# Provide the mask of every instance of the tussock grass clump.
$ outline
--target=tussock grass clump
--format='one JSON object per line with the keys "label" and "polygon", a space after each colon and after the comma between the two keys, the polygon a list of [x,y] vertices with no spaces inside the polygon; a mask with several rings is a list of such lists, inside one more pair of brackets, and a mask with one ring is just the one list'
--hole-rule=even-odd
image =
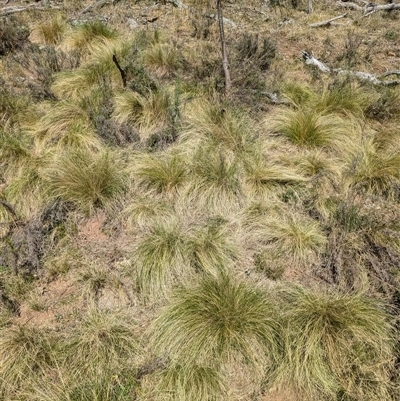
{"label": "tussock grass clump", "polygon": [[243,114],[233,110],[221,104],[202,99],[193,103],[186,112],[188,128],[181,135],[182,141],[193,141],[198,142],[204,140],[209,140],[215,145],[231,151],[238,155],[245,153],[253,149],[252,143],[255,136],[250,127],[251,123]]}
{"label": "tussock grass clump", "polygon": [[190,196],[194,196],[200,206],[206,206],[211,209],[227,211],[230,207],[237,207],[240,203],[243,196],[240,178],[241,169],[238,160],[233,160],[225,155],[222,150],[214,145],[207,144],[199,147],[193,155],[193,160],[190,167],[190,178],[188,190]]}
{"label": "tussock grass clump", "polygon": [[302,217],[290,216],[290,215],[285,218],[277,219],[265,222],[265,231],[264,240],[270,243],[271,247],[285,253],[291,257],[294,261],[306,263],[311,261],[324,251],[327,240],[320,226],[316,221]]}
{"label": "tussock grass clump", "polygon": [[327,87],[325,87],[321,94],[317,95],[310,103],[314,110],[327,114],[337,114],[346,116],[363,117],[368,106],[371,102],[372,95],[350,83],[345,82],[343,83],[335,83]]}
{"label": "tussock grass clump", "polygon": [[288,287],[280,290],[280,296],[285,306],[281,309],[285,322],[285,356],[279,372],[279,380],[282,386],[296,388],[306,399],[326,399],[330,400],[343,399],[372,400],[382,399],[391,400],[390,385],[390,376],[393,365],[393,331],[385,305],[375,299],[371,299],[360,293],[353,294],[323,293],[299,287]]}
{"label": "tussock grass clump", "polygon": [[136,160],[134,170],[134,175],[137,179],[139,187],[145,190],[153,190],[158,193],[169,193],[179,188],[184,182],[186,178],[186,170],[185,159],[181,156],[177,154],[166,156],[146,154]]}
{"label": "tussock grass clump", "polygon": [[96,41],[100,41],[104,39],[116,39],[118,35],[116,31],[110,28],[105,24],[101,21],[97,20],[92,20],[79,25],[65,40],[64,43],[67,48],[73,50],[87,51],[88,47]]}
{"label": "tussock grass clump", "polygon": [[126,220],[129,228],[139,227],[143,228],[150,225],[151,226],[155,221],[166,220],[174,213],[172,205],[167,202],[168,201],[157,199],[152,199],[147,196],[138,196],[136,195],[132,201],[125,208],[122,214],[122,218]]}
{"label": "tussock grass clump", "polygon": [[47,45],[54,45],[58,44],[61,40],[64,33],[66,29],[66,25],[65,18],[61,14],[57,14],[50,19],[50,20],[39,23],[35,25],[30,34],[30,41],[36,42],[43,43]]}
{"label": "tussock grass clump", "polygon": [[219,278],[206,277],[193,287],[182,287],[176,291],[170,303],[155,321],[153,333],[153,341],[155,349],[161,353],[168,352],[170,358],[185,368],[197,364],[217,367],[226,362],[241,361],[245,360],[250,366],[260,369],[264,369],[268,366],[267,361],[272,361],[276,358],[279,345],[277,334],[279,327],[279,321],[276,310],[260,290],[227,276],[223,276]]}
{"label": "tussock grass clump", "polygon": [[13,326],[9,327],[5,327],[1,329],[0,345],[0,394],[5,397],[11,396],[26,380],[34,375],[40,375],[42,370],[54,363],[54,342],[48,334],[41,329],[21,326]]}
{"label": "tussock grass clump", "polygon": [[282,91],[284,96],[291,104],[297,108],[301,108],[308,104],[311,100],[315,98],[315,92],[310,88],[306,85],[295,82],[285,82],[282,86]]}
{"label": "tussock grass clump", "polygon": [[75,331],[69,337],[65,350],[67,357],[67,364],[71,373],[75,374],[82,382],[82,376],[90,379],[94,381],[102,379],[106,377],[110,378],[112,374],[119,374],[119,370],[123,367],[132,366],[139,352],[137,337],[134,331],[133,324],[126,316],[113,312],[102,312],[95,310],[89,310],[87,314],[83,317],[80,324]]}
{"label": "tussock grass clump", "polygon": [[176,73],[179,68],[183,65],[183,55],[176,47],[171,44],[167,43],[152,43],[149,48],[145,49],[142,54],[143,64],[153,71],[157,76],[162,77],[170,75]]}
{"label": "tussock grass clump", "polygon": [[348,168],[347,172],[345,172],[347,179],[351,186],[362,191],[366,191],[372,194],[389,197],[395,195],[395,186],[399,186],[400,172],[400,151],[396,148],[385,150],[380,150],[372,141],[368,141],[364,146],[359,153],[355,155]]}
{"label": "tussock grass clump", "polygon": [[135,251],[135,259],[137,266],[137,282],[138,288],[144,296],[154,296],[167,293],[171,286],[176,281],[180,281],[191,272],[187,265],[188,261],[187,259],[188,253],[187,236],[182,226],[177,222],[170,218],[168,221],[160,222],[154,224],[143,234]]}
{"label": "tussock grass clump", "polygon": [[208,366],[194,365],[185,366],[185,365],[174,364],[162,372],[160,379],[156,387],[155,394],[156,400],[171,401],[195,401],[199,400],[210,401],[218,401],[226,400],[226,386],[220,372],[213,368]]}
{"label": "tussock grass clump", "polygon": [[9,128],[14,123],[18,122],[23,115],[26,119],[26,111],[29,106],[29,101],[26,97],[13,94],[5,88],[5,81],[0,77],[0,127]]}
{"label": "tussock grass clump", "polygon": [[311,148],[332,148],[336,150],[340,150],[344,148],[348,138],[351,133],[350,127],[346,125],[342,119],[333,115],[326,115],[322,113],[317,113],[314,109],[300,108],[296,110],[281,110],[277,116],[273,125],[275,130],[279,133],[287,137],[290,141],[299,146]]}
{"label": "tussock grass clump", "polygon": [[167,91],[162,89],[154,91],[149,91],[145,96],[135,92],[126,92],[116,95],[114,99],[115,104],[114,113],[115,120],[119,123],[126,123],[131,124],[138,129],[144,137],[149,137],[151,133],[167,128],[171,121],[171,115],[170,111],[173,106],[171,99]]}
{"label": "tussock grass clump", "polygon": [[227,272],[227,270],[238,256],[238,250],[232,238],[227,229],[225,222],[222,218],[210,218],[205,225],[199,227],[192,233],[188,241],[188,245],[191,263],[195,269],[203,271],[216,277],[222,272]]}
{"label": "tussock grass clump", "polygon": [[52,108],[47,110],[44,116],[38,122],[35,128],[34,135],[43,145],[50,146],[55,146],[60,148],[93,149],[99,149],[100,143],[94,133],[94,129],[90,117],[82,103],[81,104],[68,100],[55,103]]}
{"label": "tussock grass clump", "polygon": [[76,150],[63,154],[56,159],[44,172],[44,177],[48,185],[49,191],[49,195],[54,198],[60,198],[73,204],[84,212],[89,213],[93,211],[96,207],[107,207],[111,202],[115,198],[123,192],[125,188],[125,175],[118,163],[109,151],[103,151],[97,154],[82,150]]}
{"label": "tussock grass clump", "polygon": [[245,163],[245,171],[246,183],[251,192],[256,195],[261,195],[267,192],[272,192],[277,186],[294,185],[306,182],[307,178],[299,174],[293,169],[287,167],[278,162],[274,162],[273,160],[268,160],[268,157],[260,153],[256,154],[253,154],[252,157],[248,157]]}
{"label": "tussock grass clump", "polygon": [[27,136],[18,130],[13,130],[8,127],[8,129],[4,129],[0,128],[0,167],[3,172],[12,170],[15,174],[15,169],[31,162],[33,157],[32,153],[30,149],[31,144]]}

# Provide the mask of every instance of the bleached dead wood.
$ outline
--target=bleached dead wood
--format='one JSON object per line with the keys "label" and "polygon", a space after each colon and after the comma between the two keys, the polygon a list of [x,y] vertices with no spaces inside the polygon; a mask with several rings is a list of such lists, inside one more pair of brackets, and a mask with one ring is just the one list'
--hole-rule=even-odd
{"label": "bleached dead wood", "polygon": [[363,11],[364,16],[369,15],[377,11],[383,11],[400,10],[400,3],[393,3],[381,5],[382,4],[376,4],[366,1],[358,1],[365,5],[361,6],[355,2],[351,2],[337,1],[337,5],[341,7],[348,8],[356,10]]}
{"label": "bleached dead wood", "polygon": [[166,3],[170,3],[171,4],[175,7],[177,8],[181,8],[188,9],[189,7],[187,6],[179,0],[166,0]]}
{"label": "bleached dead wood", "polygon": [[340,15],[324,21],[311,24],[308,25],[311,27],[321,27],[326,26],[331,24],[332,22],[345,17],[347,16],[347,13]]}
{"label": "bleached dead wood", "polygon": [[381,79],[391,75],[396,75],[400,76],[400,71],[392,71],[376,76],[372,74],[364,72],[356,71],[341,69],[336,69],[328,67],[327,65],[320,61],[312,55],[304,51],[302,53],[303,59],[307,65],[312,65],[316,67],[321,71],[325,73],[334,73],[352,76],[363,82],[369,82],[375,85],[390,86],[400,85],[400,79],[388,80]]}
{"label": "bleached dead wood", "polygon": [[21,12],[30,10],[43,11],[55,10],[59,10],[63,7],[55,6],[47,6],[45,7],[41,6],[37,6],[36,4],[32,4],[27,6],[21,7],[22,6],[10,7],[3,7],[1,10],[0,17],[4,17],[13,14]]}
{"label": "bleached dead wood", "polygon": [[279,105],[289,105],[292,104],[288,101],[280,98],[276,93],[264,91],[255,91],[256,93],[267,97],[271,103]]}
{"label": "bleached dead wood", "polygon": [[85,8],[79,12],[78,16],[80,16],[88,12],[94,10],[92,9],[97,9],[102,7],[106,5],[107,4],[113,4],[113,1],[105,0],[99,0],[101,1],[96,1],[92,3]]}

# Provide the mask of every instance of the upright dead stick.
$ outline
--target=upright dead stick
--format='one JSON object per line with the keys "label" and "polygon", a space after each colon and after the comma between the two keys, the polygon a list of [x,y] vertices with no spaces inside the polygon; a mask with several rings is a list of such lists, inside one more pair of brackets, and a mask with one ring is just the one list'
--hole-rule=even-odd
{"label": "upright dead stick", "polygon": [[231,79],[230,75],[228,59],[226,49],[226,44],[224,30],[224,24],[223,17],[221,0],[217,0],[217,7],[218,15],[219,29],[221,45],[222,57],[222,61],[225,78],[225,94],[228,98],[231,93]]}

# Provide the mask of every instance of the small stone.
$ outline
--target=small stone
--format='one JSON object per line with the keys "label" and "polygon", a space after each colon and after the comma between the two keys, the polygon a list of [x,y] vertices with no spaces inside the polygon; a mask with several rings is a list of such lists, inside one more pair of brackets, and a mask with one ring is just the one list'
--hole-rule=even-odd
{"label": "small stone", "polygon": [[130,29],[137,29],[139,26],[138,22],[134,19],[132,18],[128,18],[127,21],[127,23]]}

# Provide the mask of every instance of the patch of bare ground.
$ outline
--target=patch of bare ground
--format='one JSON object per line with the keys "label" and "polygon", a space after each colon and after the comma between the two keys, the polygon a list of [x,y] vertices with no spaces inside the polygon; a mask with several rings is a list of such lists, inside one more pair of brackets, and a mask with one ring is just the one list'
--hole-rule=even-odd
{"label": "patch of bare ground", "polygon": [[31,295],[31,299],[26,302],[21,304],[20,309],[20,316],[14,319],[16,324],[55,329],[63,325],[70,320],[79,304],[76,303],[79,298],[78,289],[73,280],[58,279],[46,284],[42,284],[37,287]]}

